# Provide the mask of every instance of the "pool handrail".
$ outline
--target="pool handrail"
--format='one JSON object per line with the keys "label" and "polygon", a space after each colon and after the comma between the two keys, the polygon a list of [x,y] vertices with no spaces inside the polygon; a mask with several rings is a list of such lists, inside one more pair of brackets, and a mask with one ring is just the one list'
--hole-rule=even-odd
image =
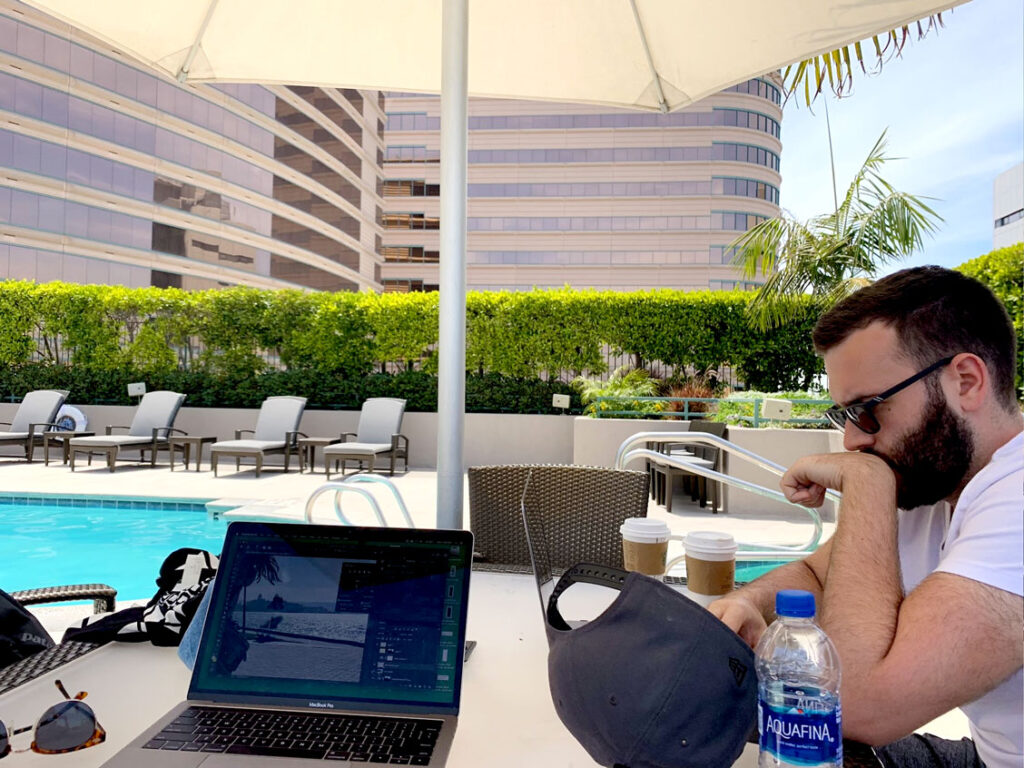
{"label": "pool handrail", "polygon": [[[823,530],[820,514],[817,510],[792,503],[780,492],[688,462],[684,457],[673,456],[647,448],[634,448],[632,446],[651,443],[700,444],[713,446],[751,462],[757,466],[781,477],[787,470],[782,466],[718,436],[696,431],[672,432],[638,432],[622,442],[617,451],[614,467],[621,470],[633,460],[645,459],[657,465],[678,468],[714,481],[778,501],[802,511],[811,518],[813,529],[810,539],[799,545],[788,545],[758,544],[738,542],[737,559],[747,560],[760,559],[782,559],[812,552],[819,545]],[[837,508],[842,495],[831,490],[824,495]]]}
{"label": "pool handrail", "polygon": [[314,503],[319,496],[330,491],[334,492],[333,504],[335,513],[342,525],[351,526],[355,524],[345,516],[341,508],[340,501],[341,494],[345,492],[353,492],[363,497],[368,501],[376,516],[381,526],[386,526],[386,521],[374,496],[366,490],[350,484],[332,481],[323,484],[315,489],[307,499],[304,510],[304,522],[310,525],[313,521],[312,516]]}
{"label": "pool handrail", "polygon": [[379,474],[371,473],[364,473],[360,472],[347,476],[341,483],[369,483],[382,485],[390,491],[394,497],[400,511],[408,528],[412,528],[416,527],[400,492],[395,484],[389,478]]}
{"label": "pool handrail", "polygon": [[341,500],[342,495],[347,492],[355,493],[368,501],[381,527],[387,527],[388,523],[374,495],[366,489],[357,487],[356,484],[365,483],[382,484],[392,492],[404,519],[409,527],[415,527],[403,498],[395,485],[388,478],[375,474],[357,473],[347,477],[341,481],[329,481],[316,488],[307,499],[304,510],[304,521],[308,524],[312,523],[313,506],[319,496],[330,491],[334,491],[333,504],[334,512],[342,524],[350,526],[354,524],[342,511]]}

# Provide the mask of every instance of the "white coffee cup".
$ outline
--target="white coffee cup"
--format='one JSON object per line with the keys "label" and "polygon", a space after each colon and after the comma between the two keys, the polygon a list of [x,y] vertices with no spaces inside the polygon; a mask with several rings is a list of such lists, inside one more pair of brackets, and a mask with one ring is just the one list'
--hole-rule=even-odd
{"label": "white coffee cup", "polygon": [[650,518],[636,517],[626,519],[619,529],[623,539],[623,560],[625,569],[639,572],[660,580],[664,580],[668,542],[673,538],[681,538],[671,536],[669,526],[665,521]]}
{"label": "white coffee cup", "polygon": [[668,569],[681,560],[686,560],[687,586],[683,591],[686,596],[705,607],[715,600],[732,591],[734,587],[736,555],[738,547],[734,538],[729,534],[720,532],[696,531],[687,534],[683,539],[685,554],[667,564]]}

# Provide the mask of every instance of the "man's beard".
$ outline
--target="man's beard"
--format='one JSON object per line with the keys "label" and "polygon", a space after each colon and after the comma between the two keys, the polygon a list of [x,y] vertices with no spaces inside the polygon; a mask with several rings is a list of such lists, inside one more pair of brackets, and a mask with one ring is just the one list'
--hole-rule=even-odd
{"label": "man's beard", "polygon": [[887,456],[871,450],[865,451],[883,458],[897,476],[897,506],[906,509],[933,504],[949,496],[959,489],[970,467],[974,454],[973,436],[965,420],[950,409],[941,391],[934,391],[929,387],[929,399],[921,425],[907,434],[899,445]]}

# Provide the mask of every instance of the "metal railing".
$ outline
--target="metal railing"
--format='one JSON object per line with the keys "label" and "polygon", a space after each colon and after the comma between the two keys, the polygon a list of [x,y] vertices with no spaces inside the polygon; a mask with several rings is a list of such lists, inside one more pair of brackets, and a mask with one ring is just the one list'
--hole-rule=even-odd
{"label": "metal railing", "polygon": [[307,499],[304,509],[304,521],[308,524],[313,522],[312,518],[315,501],[322,495],[333,491],[333,509],[341,525],[355,525],[342,511],[341,498],[344,493],[353,493],[367,500],[381,527],[387,527],[388,523],[374,495],[364,488],[357,487],[358,484],[379,484],[390,490],[396,501],[407,527],[414,528],[415,526],[403,498],[394,483],[382,475],[357,473],[348,477],[344,480],[328,482],[315,489]]}
{"label": "metal railing", "polygon": [[[619,416],[673,418],[681,419],[702,418],[710,415],[718,408],[714,407],[691,409],[689,403],[707,403],[716,406],[722,403],[733,404],[753,404],[753,416],[736,414],[734,418],[750,423],[757,428],[766,423],[829,424],[825,417],[814,418],[792,417],[785,419],[770,419],[762,415],[763,400],[771,398],[734,398],[668,397],[621,396],[599,396],[593,399],[593,414],[595,418]],[[683,410],[674,410],[600,409],[601,402],[622,403],[657,403],[682,402]],[[804,398],[794,399],[784,398],[789,402],[798,405],[816,405],[831,406],[833,401],[826,399],[816,399]]]}
{"label": "metal railing", "polygon": [[[674,456],[647,448],[635,448],[640,445],[659,444],[709,445],[748,461],[763,469],[781,477],[787,470],[782,466],[718,436],[699,432],[639,432],[626,439],[618,448],[614,467],[620,470],[636,459],[644,459],[658,466],[677,468],[708,479],[786,504],[808,515],[814,528],[811,536],[804,544],[782,545],[738,542],[737,560],[790,560],[814,551],[819,545],[823,530],[820,514],[817,510],[793,504],[782,493],[687,461],[685,457]],[[833,503],[837,512],[841,494],[828,490],[824,496]]]}

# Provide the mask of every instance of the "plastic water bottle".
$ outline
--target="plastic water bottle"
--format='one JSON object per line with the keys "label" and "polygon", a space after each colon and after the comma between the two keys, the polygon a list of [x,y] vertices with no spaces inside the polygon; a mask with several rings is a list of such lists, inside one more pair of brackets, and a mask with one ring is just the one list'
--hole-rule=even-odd
{"label": "plastic water bottle", "polygon": [[842,765],[841,709],[840,704],[840,662],[834,646],[826,634],[814,621],[815,599],[812,593],[799,590],[781,590],[776,595],[776,620],[766,631],[755,649],[758,686],[759,768],[826,766],[830,768]]}

